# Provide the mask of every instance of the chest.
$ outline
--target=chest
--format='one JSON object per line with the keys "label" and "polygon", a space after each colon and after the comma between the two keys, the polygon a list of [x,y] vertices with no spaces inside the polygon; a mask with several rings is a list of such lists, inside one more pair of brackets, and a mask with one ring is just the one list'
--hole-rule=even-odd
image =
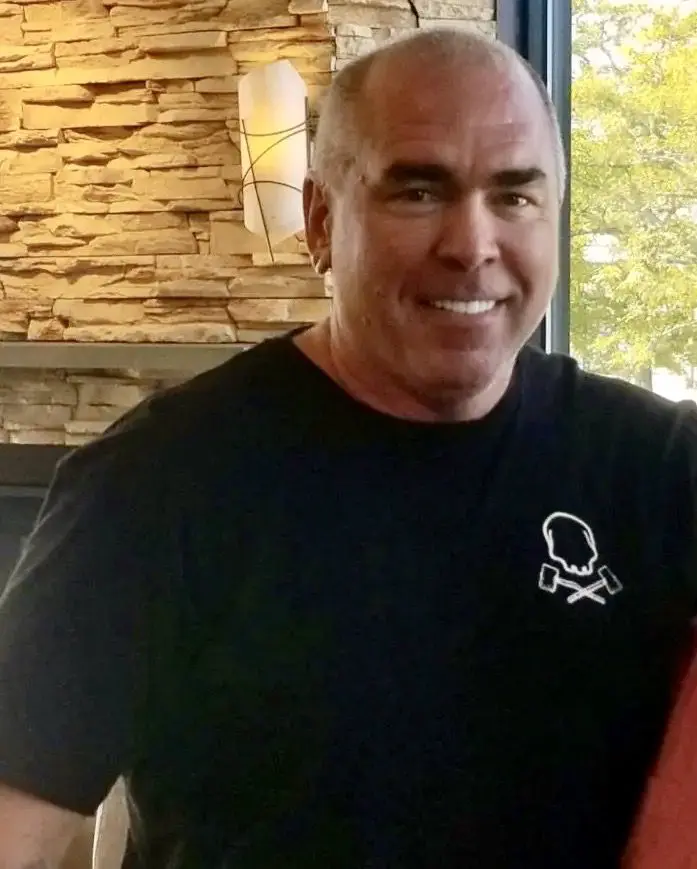
{"label": "chest", "polygon": [[[688,593],[664,531],[668,523],[652,513],[647,484],[637,479],[635,492],[627,491],[627,482],[599,476],[596,469],[554,461],[523,460],[517,455],[426,455],[346,453],[340,460],[316,450],[287,456],[283,466],[268,467],[244,488],[254,496],[193,529],[189,554],[191,573],[197,577],[194,605],[199,625],[210,624],[208,648],[219,660],[205,678],[225,680],[225,685],[208,686],[220,696],[234,697],[240,668],[247,665],[277,698],[288,688],[292,699],[319,692],[330,714],[359,715],[380,708],[385,731],[394,734],[405,721],[451,720],[454,715],[490,716],[481,726],[502,723],[501,740],[517,716],[531,716],[555,703],[571,711],[588,704],[607,715],[606,725],[619,731],[643,703],[661,705],[690,614]],[[221,509],[227,493],[218,490]]]}
{"label": "chest", "polygon": [[619,480],[557,455],[543,460],[510,452],[471,455],[346,452],[340,459],[314,447],[240,469],[247,477],[225,480],[191,495],[181,555],[186,592],[175,654],[177,683],[160,712],[159,753],[149,759],[158,781],[168,782],[161,799],[176,806],[212,805],[196,795],[216,793],[214,814],[227,841],[246,842],[251,850],[273,839],[282,853],[302,841],[337,855],[384,854],[385,864],[408,865],[407,853],[419,864],[447,865],[444,855],[470,853],[477,866],[500,842],[502,866],[515,854],[519,865],[557,865],[572,841],[584,848],[590,823],[608,853],[620,847],[660,733],[690,613],[689,596],[644,479],[629,473]]}

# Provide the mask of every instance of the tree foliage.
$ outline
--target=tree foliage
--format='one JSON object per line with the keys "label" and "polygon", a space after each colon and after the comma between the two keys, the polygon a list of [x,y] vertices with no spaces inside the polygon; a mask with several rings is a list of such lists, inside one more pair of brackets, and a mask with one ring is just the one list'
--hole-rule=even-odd
{"label": "tree foliage", "polygon": [[639,380],[645,370],[660,367],[683,373],[697,364],[697,11],[684,12],[686,4],[658,7],[647,2],[619,3],[608,0],[574,0],[572,125],[571,242],[572,350],[587,368]]}

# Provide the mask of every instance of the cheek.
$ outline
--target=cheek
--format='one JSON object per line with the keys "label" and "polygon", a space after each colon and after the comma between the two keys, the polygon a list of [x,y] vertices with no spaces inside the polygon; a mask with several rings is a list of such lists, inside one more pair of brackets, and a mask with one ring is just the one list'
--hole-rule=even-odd
{"label": "cheek", "polygon": [[557,269],[558,252],[556,234],[546,225],[538,225],[509,239],[503,250],[503,257],[509,271],[513,273],[519,283],[528,294],[544,294],[553,291]]}

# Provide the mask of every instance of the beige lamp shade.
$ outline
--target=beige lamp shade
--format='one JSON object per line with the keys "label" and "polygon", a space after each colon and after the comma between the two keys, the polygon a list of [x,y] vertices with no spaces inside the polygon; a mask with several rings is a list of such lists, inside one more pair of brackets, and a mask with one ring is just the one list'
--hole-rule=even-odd
{"label": "beige lamp shade", "polygon": [[252,233],[263,235],[272,245],[303,229],[302,187],[308,164],[307,113],[307,89],[301,77],[289,61],[281,60],[255,69],[239,79],[239,101],[244,223]]}

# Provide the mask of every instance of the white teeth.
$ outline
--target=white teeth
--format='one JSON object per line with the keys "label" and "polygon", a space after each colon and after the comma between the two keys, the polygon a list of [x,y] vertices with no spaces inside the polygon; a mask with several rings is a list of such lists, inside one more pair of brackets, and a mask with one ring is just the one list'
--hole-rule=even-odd
{"label": "white teeth", "polygon": [[485,313],[493,309],[496,303],[494,300],[477,300],[473,301],[451,300],[438,300],[431,303],[434,307],[454,312],[454,313],[472,315]]}

